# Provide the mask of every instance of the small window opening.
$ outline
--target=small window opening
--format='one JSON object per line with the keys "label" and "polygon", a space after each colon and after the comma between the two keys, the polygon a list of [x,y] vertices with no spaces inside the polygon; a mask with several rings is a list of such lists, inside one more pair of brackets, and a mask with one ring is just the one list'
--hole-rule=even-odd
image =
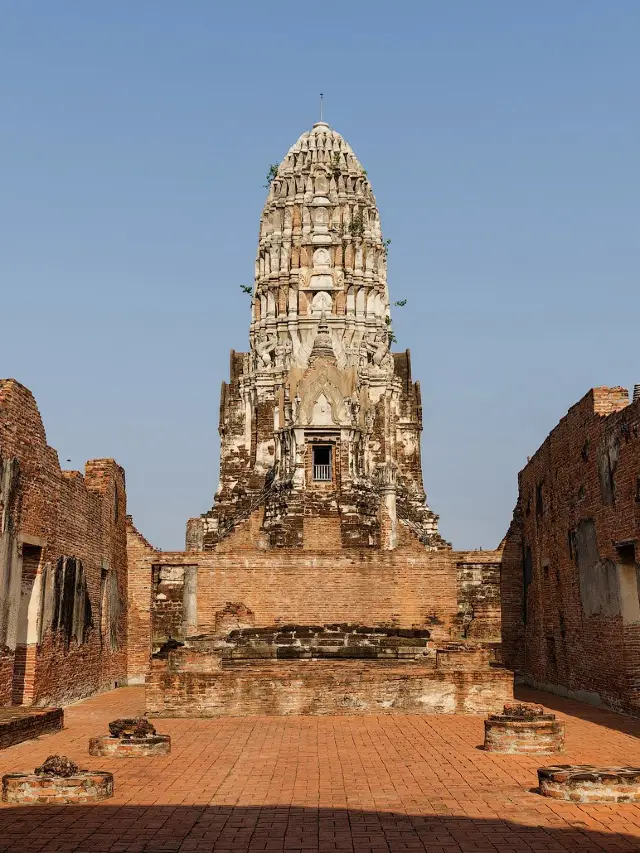
{"label": "small window opening", "polygon": [[329,446],[320,446],[313,446],[313,480],[316,481],[330,482],[332,479],[332,448]]}

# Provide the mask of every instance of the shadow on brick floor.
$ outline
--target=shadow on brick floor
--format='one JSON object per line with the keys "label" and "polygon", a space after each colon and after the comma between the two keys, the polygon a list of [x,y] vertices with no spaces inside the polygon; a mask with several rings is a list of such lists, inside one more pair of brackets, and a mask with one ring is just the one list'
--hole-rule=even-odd
{"label": "shadow on brick floor", "polygon": [[0,851],[6,853],[145,853],[310,853],[473,853],[562,853],[566,851],[631,853],[640,850],[640,835],[630,836],[625,830],[640,832],[640,827],[631,821],[640,819],[636,806],[619,806],[611,810],[617,832],[606,833],[588,828],[589,816],[576,817],[574,826],[537,826],[528,814],[525,824],[452,815],[413,815],[384,812],[286,806],[241,807],[205,806],[99,806],[14,807],[0,811]]}
{"label": "shadow on brick floor", "polygon": [[552,693],[540,691],[520,684],[514,690],[514,696],[518,699],[528,702],[541,702],[549,709],[560,713],[615,730],[628,735],[638,738],[640,731],[640,718],[575,700],[568,699]]}

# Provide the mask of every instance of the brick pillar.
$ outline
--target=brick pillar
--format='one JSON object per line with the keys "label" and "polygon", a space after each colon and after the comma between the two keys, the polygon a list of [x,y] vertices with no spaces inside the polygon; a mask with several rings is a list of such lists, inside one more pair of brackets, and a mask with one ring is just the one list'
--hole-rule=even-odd
{"label": "brick pillar", "polygon": [[377,476],[381,498],[380,505],[381,545],[382,550],[394,550],[397,545],[397,523],[396,500],[396,464],[389,461],[378,468]]}

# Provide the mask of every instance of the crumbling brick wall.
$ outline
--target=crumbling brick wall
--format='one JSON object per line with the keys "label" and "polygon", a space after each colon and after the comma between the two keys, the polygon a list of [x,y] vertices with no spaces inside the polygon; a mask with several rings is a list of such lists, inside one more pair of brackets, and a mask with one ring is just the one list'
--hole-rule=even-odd
{"label": "crumbling brick wall", "polygon": [[0,380],[0,620],[0,703],[45,704],[65,702],[95,693],[126,677],[126,627],[127,565],[125,524],[126,500],[124,471],[111,459],[92,460],[86,463],[84,476],[76,471],[61,471],[56,452],[48,446],[40,415],[31,392],[15,380]]}
{"label": "crumbling brick wall", "polygon": [[521,671],[528,680],[624,710],[640,712],[640,606],[638,596],[638,573],[640,522],[640,401],[630,404],[624,388],[595,388],[570,409],[519,475],[519,498],[505,543],[502,564],[502,609],[505,664]]}
{"label": "crumbling brick wall", "polygon": [[464,638],[478,640],[498,642],[501,636],[500,581],[502,555],[500,551],[479,551],[460,555],[456,562],[458,597],[458,610],[461,623],[461,632]]}
{"label": "crumbling brick wall", "polygon": [[[311,548],[270,550],[258,547],[262,510],[258,510],[211,551],[166,552],[142,550],[137,539],[130,537],[129,570],[132,578],[147,578],[151,586],[151,628],[149,633],[154,653],[168,640],[181,641],[188,629],[192,634],[215,632],[221,616],[230,605],[250,613],[252,626],[321,625],[336,623],[428,629],[435,642],[462,638],[465,630],[459,608],[469,592],[459,581],[460,566],[481,566],[472,596],[476,610],[474,637],[494,641],[499,634],[499,616],[495,610],[495,592],[500,556],[499,552],[478,552],[428,551],[408,528],[400,524],[397,550],[341,549],[339,539],[325,537],[321,526],[308,532]],[[185,614],[184,570],[195,569],[195,615]],[[142,623],[148,616],[146,590],[140,607],[130,598],[131,624]],[[481,601],[491,599],[491,606],[482,611]],[[129,653],[132,660],[136,640],[131,640]]]}
{"label": "crumbling brick wall", "polygon": [[151,634],[152,570],[158,552],[139,532],[135,527],[130,516],[127,516],[127,533],[128,585],[127,660],[128,683],[143,683],[148,669],[151,650]]}

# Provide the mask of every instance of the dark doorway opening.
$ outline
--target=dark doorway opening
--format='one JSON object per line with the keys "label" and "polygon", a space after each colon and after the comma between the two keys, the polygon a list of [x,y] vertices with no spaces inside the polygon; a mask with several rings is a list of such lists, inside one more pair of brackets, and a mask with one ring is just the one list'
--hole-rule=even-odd
{"label": "dark doorway opening", "polygon": [[328,445],[315,445],[313,448],[313,480],[323,482],[331,482],[332,478],[332,448]]}

